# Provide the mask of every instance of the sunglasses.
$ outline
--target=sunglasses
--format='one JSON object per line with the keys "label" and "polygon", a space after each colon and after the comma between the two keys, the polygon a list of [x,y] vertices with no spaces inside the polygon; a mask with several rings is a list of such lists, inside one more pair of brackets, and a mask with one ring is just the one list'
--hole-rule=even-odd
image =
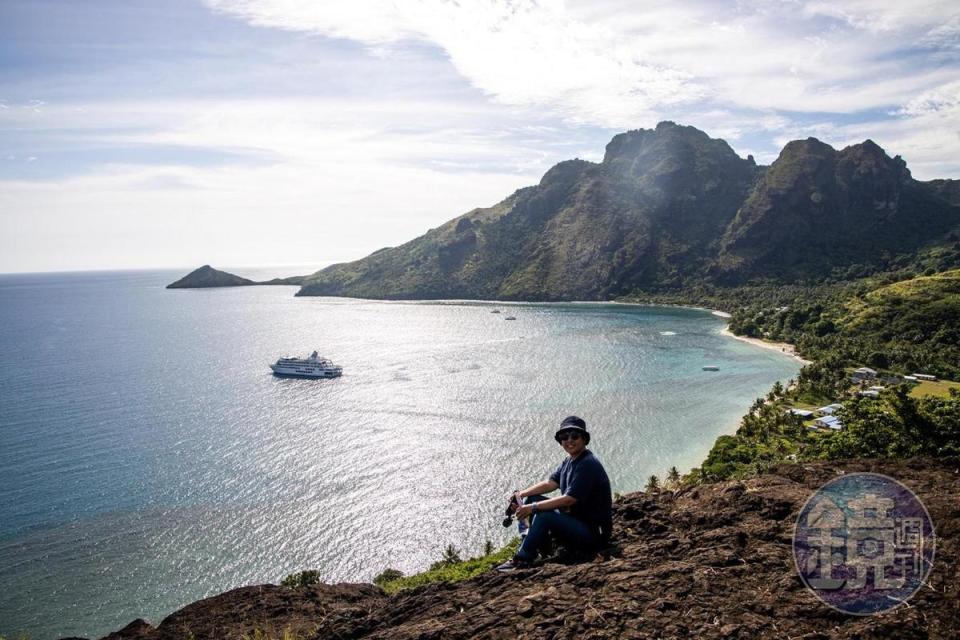
{"label": "sunglasses", "polygon": [[569,439],[581,439],[582,434],[576,431],[571,431],[567,432],[563,432],[557,435],[557,439],[559,442],[563,442]]}

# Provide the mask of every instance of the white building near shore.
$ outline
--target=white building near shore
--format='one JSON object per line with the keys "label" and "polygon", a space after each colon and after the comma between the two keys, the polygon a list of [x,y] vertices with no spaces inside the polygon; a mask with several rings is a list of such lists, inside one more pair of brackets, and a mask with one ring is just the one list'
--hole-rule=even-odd
{"label": "white building near shore", "polygon": [[816,413],[822,416],[829,415],[833,415],[838,410],[843,408],[843,405],[839,403],[834,403],[817,409]]}

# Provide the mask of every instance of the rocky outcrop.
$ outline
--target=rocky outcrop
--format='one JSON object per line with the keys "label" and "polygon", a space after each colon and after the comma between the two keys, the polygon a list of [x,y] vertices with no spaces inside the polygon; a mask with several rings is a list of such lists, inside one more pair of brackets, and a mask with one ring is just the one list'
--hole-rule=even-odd
{"label": "rocky outcrop", "polygon": [[[960,504],[960,460],[874,461],[781,465],[758,477],[669,492],[629,494],[615,504],[615,551],[580,565],[549,564],[509,574],[489,573],[459,584],[433,584],[388,596],[372,585],[321,585],[294,589],[269,585],[245,587],[186,606],[153,628],[136,622],[109,637],[151,640],[256,637],[257,632],[281,638],[285,628],[301,638],[437,639],[515,638],[750,638],[861,639],[954,638],[960,625]],[[934,522],[938,538],[935,563],[927,584],[907,605],[874,617],[849,616],[827,607],[806,590],[797,575],[791,549],[794,522],[800,509],[814,490],[838,474],[865,470],[892,476],[910,487],[924,502]]]}
{"label": "rocky outcrop", "polygon": [[200,288],[246,286],[257,284],[254,281],[212,268],[210,265],[204,265],[188,274],[179,280],[168,285],[165,287],[169,289],[182,288]]}

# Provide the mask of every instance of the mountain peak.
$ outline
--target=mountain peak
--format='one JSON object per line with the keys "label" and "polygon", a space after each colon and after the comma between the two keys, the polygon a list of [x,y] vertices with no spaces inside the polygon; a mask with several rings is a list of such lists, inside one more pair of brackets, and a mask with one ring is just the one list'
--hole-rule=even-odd
{"label": "mountain peak", "polygon": [[867,139],[860,143],[854,144],[844,148],[841,153],[849,155],[855,154],[855,155],[872,157],[886,159],[890,158],[884,149],[870,139]]}
{"label": "mountain peak", "polygon": [[562,161],[555,165],[546,172],[541,179],[539,186],[544,187],[555,183],[574,181],[586,171],[597,166],[595,163],[584,160],[577,159]]}
{"label": "mountain peak", "polygon": [[679,125],[671,121],[662,121],[653,129],[638,129],[615,135],[607,145],[603,164],[610,164],[619,158],[628,157],[635,157],[646,153],[667,150],[672,147],[676,149],[684,145],[698,147],[707,146],[713,144],[726,149],[731,155],[736,155],[724,140],[712,139],[704,132],[692,126]]}
{"label": "mountain peak", "polygon": [[833,147],[825,143],[814,137],[809,137],[802,140],[794,140],[787,143],[781,151],[778,157],[778,162],[780,159],[801,156],[817,156],[824,157],[837,153]]}
{"label": "mountain peak", "polygon": [[868,139],[861,143],[852,145],[843,149],[840,153],[840,165],[850,165],[849,171],[859,176],[870,174],[883,177],[897,183],[903,183],[911,178],[910,172],[902,158],[898,155],[892,158],[878,145],[873,141]]}

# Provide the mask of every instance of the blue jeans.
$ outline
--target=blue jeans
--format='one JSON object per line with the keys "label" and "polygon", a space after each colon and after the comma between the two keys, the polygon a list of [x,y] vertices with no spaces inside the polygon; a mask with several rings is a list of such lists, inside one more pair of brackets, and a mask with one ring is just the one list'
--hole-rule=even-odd
{"label": "blue jeans", "polygon": [[[597,547],[599,540],[599,534],[591,529],[588,525],[568,514],[555,510],[536,513],[533,517],[529,530],[516,554],[518,558],[527,561],[535,560],[544,544],[550,536],[565,547],[572,550],[587,550]],[[532,496],[525,501],[527,504],[545,499],[540,496]]]}

